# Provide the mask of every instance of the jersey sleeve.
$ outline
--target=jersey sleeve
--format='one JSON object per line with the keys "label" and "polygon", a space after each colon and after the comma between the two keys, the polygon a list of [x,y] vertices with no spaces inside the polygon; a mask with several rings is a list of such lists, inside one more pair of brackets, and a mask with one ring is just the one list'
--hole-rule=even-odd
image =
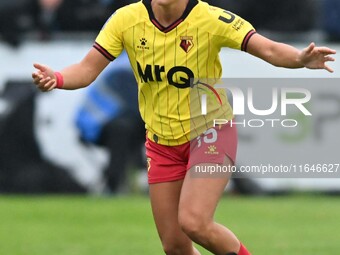
{"label": "jersey sleeve", "polygon": [[254,28],[249,22],[235,14],[231,12],[221,9],[217,9],[214,14],[217,32],[218,33],[220,42],[222,47],[227,47],[240,50],[246,51],[249,40],[256,32]]}
{"label": "jersey sleeve", "polygon": [[119,31],[124,23],[123,17],[123,13],[117,11],[111,15],[111,16],[106,22],[97,37],[93,46],[95,48],[109,60],[112,61],[117,57],[118,57],[123,50],[124,45],[123,47],[122,31]]}

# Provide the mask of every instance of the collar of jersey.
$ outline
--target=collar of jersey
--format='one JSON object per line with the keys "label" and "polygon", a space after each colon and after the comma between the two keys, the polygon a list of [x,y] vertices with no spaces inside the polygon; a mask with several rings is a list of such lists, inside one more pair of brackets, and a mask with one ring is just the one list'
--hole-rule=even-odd
{"label": "collar of jersey", "polygon": [[198,1],[196,0],[189,0],[188,4],[182,16],[177,20],[167,27],[162,26],[156,19],[152,10],[151,5],[151,0],[142,0],[142,1],[146,8],[148,12],[150,21],[161,31],[165,33],[169,32],[170,31],[176,27],[183,21],[184,21],[191,11],[198,3]]}

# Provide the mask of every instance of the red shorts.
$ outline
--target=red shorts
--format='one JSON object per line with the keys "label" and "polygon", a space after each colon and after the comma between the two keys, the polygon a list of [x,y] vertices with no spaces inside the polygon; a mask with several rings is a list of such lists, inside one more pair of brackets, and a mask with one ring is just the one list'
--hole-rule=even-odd
{"label": "red shorts", "polygon": [[235,162],[237,149],[237,130],[235,125],[231,126],[228,124],[208,129],[205,133],[191,141],[181,145],[173,146],[160,145],[152,141],[147,138],[146,143],[146,153],[148,165],[148,182],[150,184],[174,181],[184,179],[187,172],[192,166],[203,163],[209,163],[222,164],[224,161],[227,155],[233,163]]}

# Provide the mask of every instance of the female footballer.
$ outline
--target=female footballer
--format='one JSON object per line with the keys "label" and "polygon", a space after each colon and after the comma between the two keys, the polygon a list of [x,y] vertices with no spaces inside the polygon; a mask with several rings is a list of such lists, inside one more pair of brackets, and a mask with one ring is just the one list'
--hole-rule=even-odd
{"label": "female footballer", "polygon": [[[236,128],[226,125],[214,128],[210,120],[202,118],[193,121],[190,115],[190,91],[194,86],[193,80],[208,79],[220,79],[222,73],[219,53],[222,46],[244,51],[278,67],[293,68],[325,69],[330,72],[334,72],[326,63],[335,59],[329,55],[336,54],[334,50],[324,47],[316,47],[312,42],[308,47],[301,51],[291,46],[270,40],[257,33],[250,23],[232,13],[197,0],[143,0],[117,10],[108,20],[97,37],[93,46],[81,61],[55,73],[51,68],[40,64],[34,64],[36,70],[32,75],[34,82],[41,91],[49,91],[56,88],[70,90],[82,88],[92,83],[105,67],[125,49],[128,54],[131,65],[138,83],[139,105],[141,115],[146,125],[146,151],[148,163],[148,179],[150,186],[150,196],[154,220],[165,252],[169,255],[196,255],[201,254],[193,247],[193,241],[212,253],[219,255],[250,255],[245,247],[230,230],[214,221],[214,213],[220,198],[230,178],[228,174],[218,178],[203,178],[190,174],[194,167],[212,164],[231,165],[235,162],[237,142]],[[218,96],[221,106],[210,111],[213,118],[233,119],[233,114],[225,96],[222,92]]]}

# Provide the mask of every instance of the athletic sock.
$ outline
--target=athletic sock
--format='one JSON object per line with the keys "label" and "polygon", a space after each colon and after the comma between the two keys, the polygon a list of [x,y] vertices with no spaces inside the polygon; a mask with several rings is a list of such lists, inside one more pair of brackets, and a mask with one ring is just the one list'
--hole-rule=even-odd
{"label": "athletic sock", "polygon": [[245,246],[241,243],[240,249],[238,254],[236,255],[251,255],[249,251],[245,248]]}
{"label": "athletic sock", "polygon": [[241,242],[241,244],[240,249],[238,253],[239,254],[233,253],[235,252],[225,254],[228,255],[251,255],[249,252]]}

